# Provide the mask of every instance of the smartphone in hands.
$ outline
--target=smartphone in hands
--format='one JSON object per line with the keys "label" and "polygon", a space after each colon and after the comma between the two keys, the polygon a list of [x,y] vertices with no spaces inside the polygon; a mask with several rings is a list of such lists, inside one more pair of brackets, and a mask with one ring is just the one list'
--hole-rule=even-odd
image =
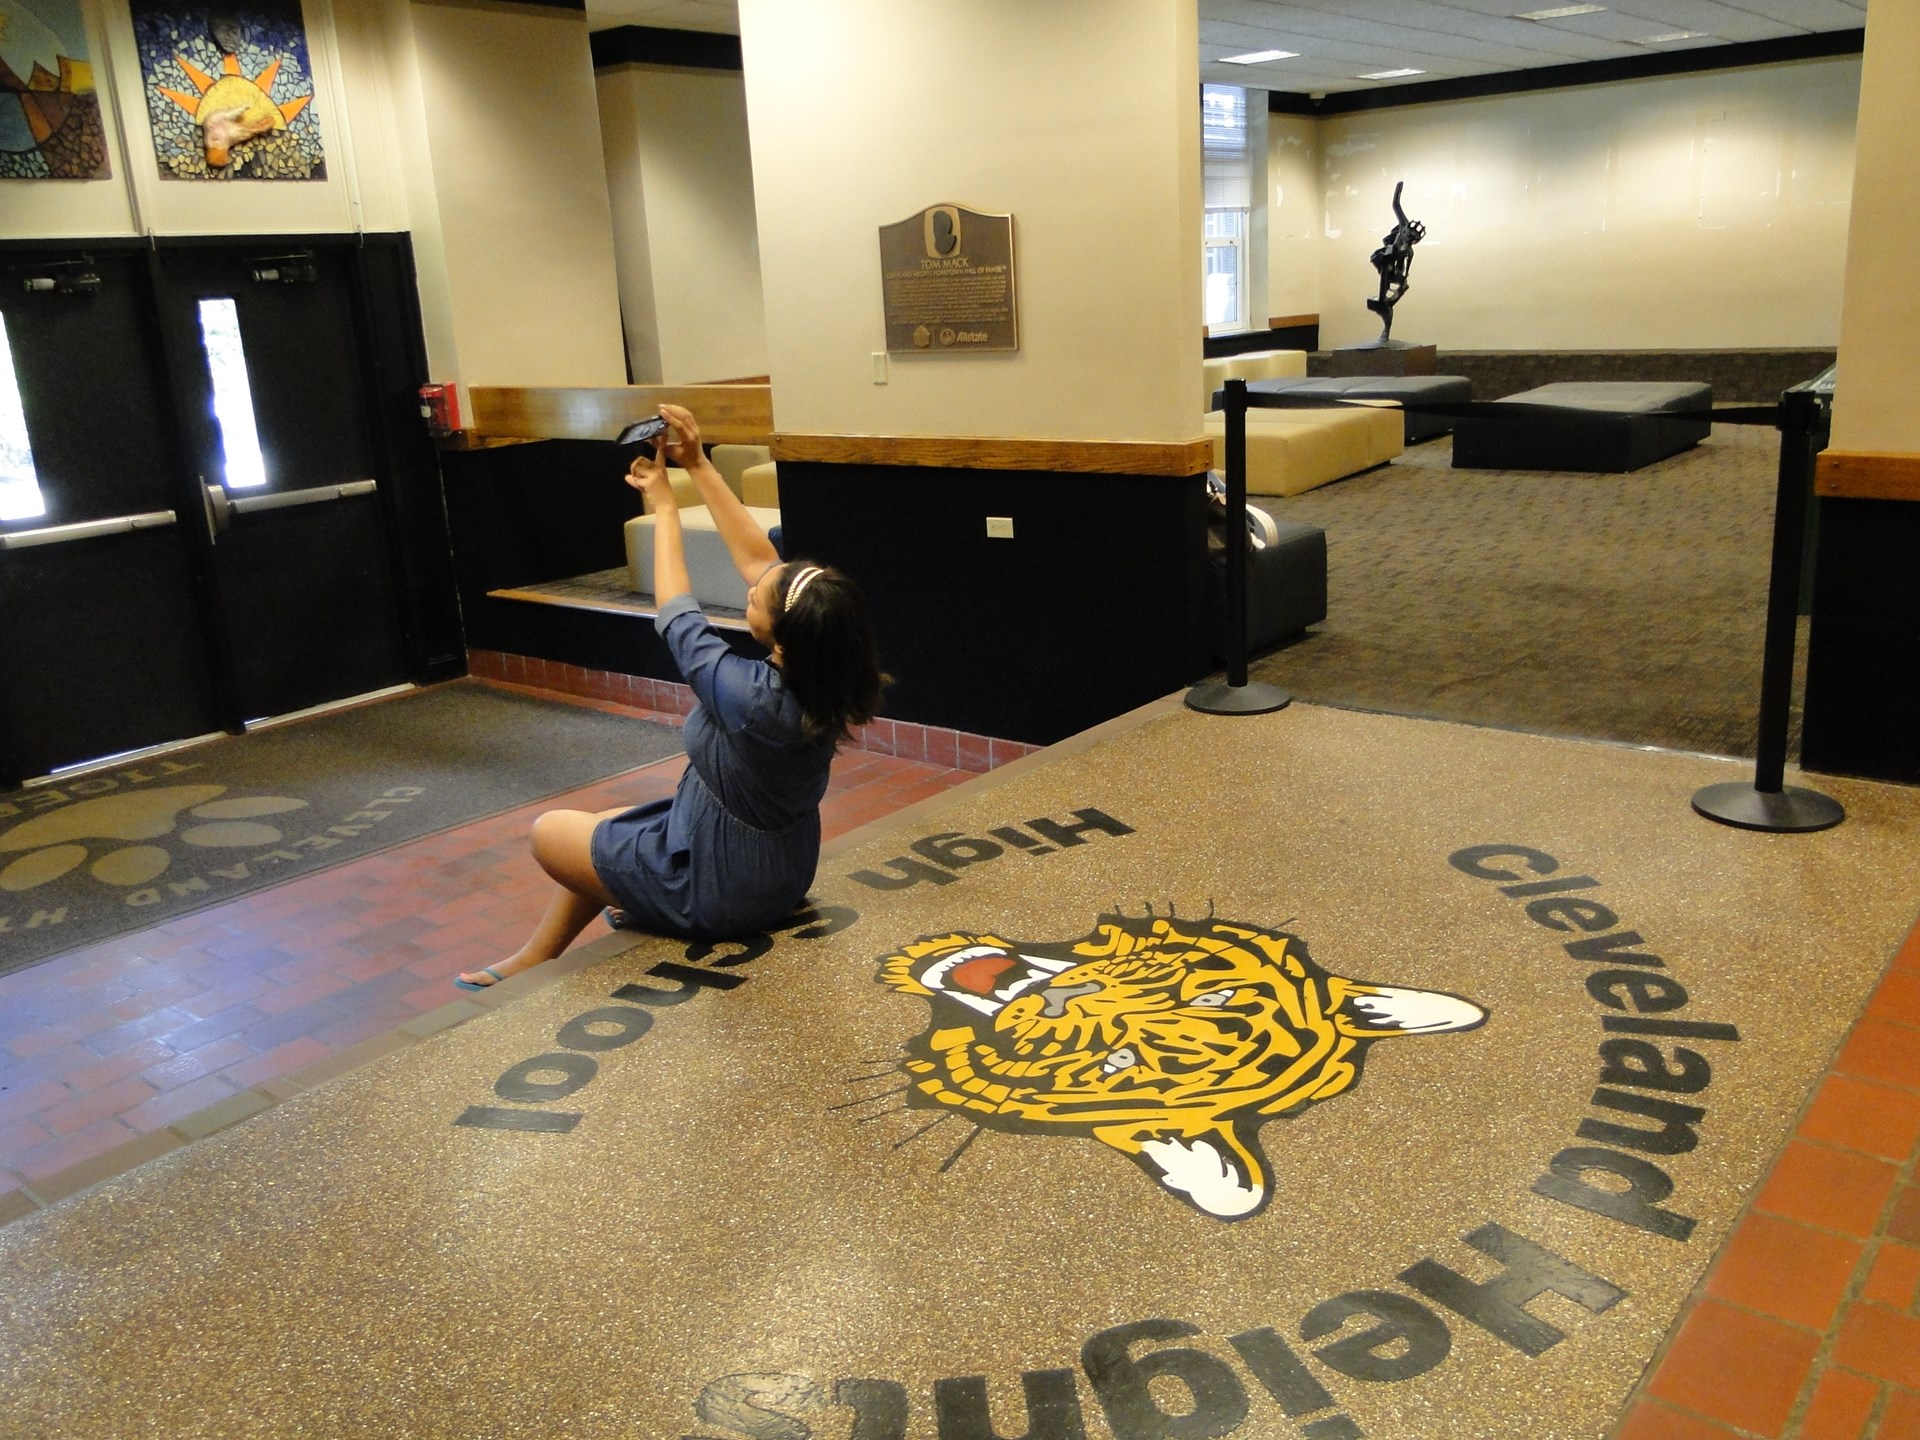
{"label": "smartphone in hands", "polygon": [[621,445],[651,444],[669,428],[669,423],[664,417],[652,416],[629,425],[620,432],[615,443]]}

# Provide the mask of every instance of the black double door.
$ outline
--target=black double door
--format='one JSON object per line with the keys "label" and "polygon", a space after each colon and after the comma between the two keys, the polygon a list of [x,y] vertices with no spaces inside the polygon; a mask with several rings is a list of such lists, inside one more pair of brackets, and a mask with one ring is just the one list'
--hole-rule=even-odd
{"label": "black double door", "polygon": [[[416,378],[384,372],[362,255],[355,245],[226,242],[156,248],[9,250],[0,257],[0,309],[27,447],[0,448],[0,783],[14,783],[73,765],[247,724],[396,684],[421,668],[399,599],[407,566],[396,524],[391,393]],[[5,391],[0,389],[0,447],[8,446]]]}

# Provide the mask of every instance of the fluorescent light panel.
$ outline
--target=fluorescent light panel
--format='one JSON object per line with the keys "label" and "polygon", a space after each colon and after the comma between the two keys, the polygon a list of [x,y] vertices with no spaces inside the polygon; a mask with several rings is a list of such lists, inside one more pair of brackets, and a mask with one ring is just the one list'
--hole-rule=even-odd
{"label": "fluorescent light panel", "polygon": [[1249,65],[1290,58],[1298,58],[1299,52],[1290,52],[1278,49],[1270,49],[1221,58],[1217,63],[1241,64]]}
{"label": "fluorescent light panel", "polygon": [[1400,68],[1368,73],[1357,76],[1356,78],[1366,80],[1381,80],[1408,77],[1427,73],[1423,69],[1409,68]]}
{"label": "fluorescent light panel", "polygon": [[1708,32],[1690,31],[1676,31],[1638,39],[1632,42],[1643,45],[1653,45],[1700,38],[1710,38]]}
{"label": "fluorescent light panel", "polygon": [[1535,21],[1543,21],[1601,12],[1608,8],[1600,4],[1583,3],[1518,13],[1513,18]]}

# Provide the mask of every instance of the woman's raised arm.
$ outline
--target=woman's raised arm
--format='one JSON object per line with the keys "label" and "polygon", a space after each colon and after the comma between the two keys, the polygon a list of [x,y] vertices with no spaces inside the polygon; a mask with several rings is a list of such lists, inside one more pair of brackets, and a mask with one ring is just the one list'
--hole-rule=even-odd
{"label": "woman's raised arm", "polygon": [[692,590],[684,555],[684,541],[678,509],[663,459],[664,441],[663,436],[651,453],[644,450],[634,459],[625,478],[627,483],[646,497],[654,516],[654,599],[658,607]]}
{"label": "woman's raised arm", "polygon": [[662,404],[659,411],[672,425],[673,443],[667,446],[666,455],[689,472],[738,571],[750,586],[779,557],[767,535],[711,463],[701,447],[698,424],[692,414],[682,407]]}

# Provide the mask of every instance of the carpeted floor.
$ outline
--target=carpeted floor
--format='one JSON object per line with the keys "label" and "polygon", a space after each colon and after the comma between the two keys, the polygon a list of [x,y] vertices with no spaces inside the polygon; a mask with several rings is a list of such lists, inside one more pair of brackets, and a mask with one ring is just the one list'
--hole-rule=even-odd
{"label": "carpeted floor", "polygon": [[[1391,465],[1291,498],[1254,498],[1278,517],[1322,526],[1329,536],[1329,616],[1305,637],[1252,663],[1251,674],[1320,703],[1539,732],[1751,758],[1755,739],[1779,436],[1769,428],[1720,426],[1696,449],[1627,475],[1452,470],[1450,438],[1415,446]],[[1790,744],[1798,750],[1798,683]]]}
{"label": "carpeted floor", "polygon": [[362,856],[390,845],[541,799],[678,753],[681,737],[671,727],[523,696],[466,680],[302,720],[0,797],[0,973]]}

